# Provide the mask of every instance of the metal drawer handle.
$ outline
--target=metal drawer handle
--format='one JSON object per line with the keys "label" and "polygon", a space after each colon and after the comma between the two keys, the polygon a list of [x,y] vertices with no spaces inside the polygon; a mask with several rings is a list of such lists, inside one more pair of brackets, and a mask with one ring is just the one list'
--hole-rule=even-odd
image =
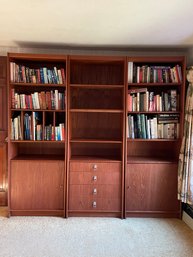
{"label": "metal drawer handle", "polygon": [[93,190],[93,194],[97,194],[97,189],[95,187]]}
{"label": "metal drawer handle", "polygon": [[93,167],[94,170],[98,169],[97,168],[97,164],[94,164]]}
{"label": "metal drawer handle", "polygon": [[93,176],[93,181],[97,181],[97,176]]}
{"label": "metal drawer handle", "polygon": [[92,207],[95,208],[96,208],[97,205],[95,200],[92,204]]}

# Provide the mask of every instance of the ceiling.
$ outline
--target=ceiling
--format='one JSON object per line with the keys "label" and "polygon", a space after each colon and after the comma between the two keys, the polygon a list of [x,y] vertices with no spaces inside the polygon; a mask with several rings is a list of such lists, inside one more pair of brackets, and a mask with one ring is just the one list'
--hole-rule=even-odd
{"label": "ceiling", "polygon": [[11,46],[15,47],[24,46],[40,46],[44,45],[52,47],[121,47],[156,47],[160,46],[165,47],[193,47],[193,0],[162,0],[158,1],[154,0],[71,0],[0,0],[1,7],[0,10],[0,47],[5,46]]}

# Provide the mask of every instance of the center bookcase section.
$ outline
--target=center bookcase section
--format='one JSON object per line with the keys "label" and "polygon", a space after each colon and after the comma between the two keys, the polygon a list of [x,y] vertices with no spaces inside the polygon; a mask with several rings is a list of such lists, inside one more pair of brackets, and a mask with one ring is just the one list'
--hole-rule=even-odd
{"label": "center bookcase section", "polygon": [[[81,153],[83,158],[87,158],[89,153],[90,158],[97,156],[103,158],[108,156],[112,156],[112,152],[117,153],[117,157],[113,157],[116,159],[122,160],[122,154],[124,131],[124,107],[125,81],[124,72],[125,58],[97,57],[81,57],[72,56],[70,60],[69,107],[69,134],[71,154],[70,158],[75,158],[76,154]],[[97,151],[93,151],[95,147]],[[99,150],[101,146],[101,151]]]}
{"label": "center bookcase section", "polygon": [[68,215],[75,216],[85,215],[94,216],[123,216],[123,207],[124,153],[124,142],[125,124],[124,120],[125,114],[125,69],[126,59],[122,57],[100,57],[70,56],[69,61],[70,65],[69,98],[69,170]]}

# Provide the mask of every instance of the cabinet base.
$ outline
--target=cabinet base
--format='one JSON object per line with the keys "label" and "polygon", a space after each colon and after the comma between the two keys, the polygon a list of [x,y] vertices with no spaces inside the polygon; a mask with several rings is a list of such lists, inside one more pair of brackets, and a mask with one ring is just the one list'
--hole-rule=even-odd
{"label": "cabinet base", "polygon": [[84,211],[85,212],[79,211],[75,212],[73,211],[69,211],[68,213],[68,217],[110,217],[119,218],[123,218],[123,215],[122,217],[121,212],[92,212],[86,211],[88,212]]}
{"label": "cabinet base", "polygon": [[64,217],[64,212],[65,214],[64,210],[9,210],[9,216],[51,216],[60,217]]}
{"label": "cabinet base", "polygon": [[131,217],[152,218],[177,218],[181,219],[181,212],[152,212],[154,211],[150,212],[134,211],[136,212],[126,212],[126,218]]}

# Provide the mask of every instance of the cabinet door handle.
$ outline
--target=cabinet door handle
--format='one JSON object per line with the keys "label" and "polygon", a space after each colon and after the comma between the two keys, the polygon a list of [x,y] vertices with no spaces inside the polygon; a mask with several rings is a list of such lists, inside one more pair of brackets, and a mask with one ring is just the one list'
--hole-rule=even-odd
{"label": "cabinet door handle", "polygon": [[93,170],[97,170],[97,164],[94,164],[93,166]]}
{"label": "cabinet door handle", "polygon": [[93,176],[93,181],[97,181],[97,176]]}
{"label": "cabinet door handle", "polygon": [[97,194],[97,189],[95,187],[93,190],[93,194],[97,195],[95,194]]}
{"label": "cabinet door handle", "polygon": [[96,208],[97,204],[96,201],[93,201],[92,206],[94,208]]}

